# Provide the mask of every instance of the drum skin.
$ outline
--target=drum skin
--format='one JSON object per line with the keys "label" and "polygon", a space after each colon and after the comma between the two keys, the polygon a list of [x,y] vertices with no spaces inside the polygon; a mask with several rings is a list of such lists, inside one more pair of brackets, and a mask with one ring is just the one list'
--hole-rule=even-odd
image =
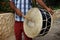
{"label": "drum skin", "polygon": [[[27,36],[31,38],[34,38],[39,36],[43,36],[47,34],[49,30],[52,25],[53,21],[52,17],[50,13],[44,11],[44,10],[36,8],[32,8],[27,12],[26,16],[32,20],[33,21],[31,21],[27,19],[24,20],[24,31]],[[43,11],[43,12],[42,13],[42,11]]]}
{"label": "drum skin", "polygon": [[0,40],[15,40],[14,29],[14,24],[15,20],[14,22],[14,17],[13,13],[0,13]]}

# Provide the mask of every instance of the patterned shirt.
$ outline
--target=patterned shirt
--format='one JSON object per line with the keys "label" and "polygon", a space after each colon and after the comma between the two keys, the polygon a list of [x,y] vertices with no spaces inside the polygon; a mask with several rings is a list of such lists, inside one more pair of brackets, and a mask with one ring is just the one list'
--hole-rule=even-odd
{"label": "patterned shirt", "polygon": [[[13,2],[14,2],[16,7],[21,10],[21,11],[25,16],[26,14],[26,13],[31,7],[31,0],[13,0]],[[24,21],[23,17],[19,16],[15,13],[15,20],[18,21]]]}

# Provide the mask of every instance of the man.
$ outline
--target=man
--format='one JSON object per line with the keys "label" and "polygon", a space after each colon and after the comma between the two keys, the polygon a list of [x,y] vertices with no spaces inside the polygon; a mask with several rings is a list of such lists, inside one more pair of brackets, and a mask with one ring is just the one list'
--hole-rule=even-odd
{"label": "man", "polygon": [[[23,24],[24,18],[28,19],[25,15],[28,10],[32,7],[31,5],[31,1],[33,0],[10,0],[10,6],[15,12],[15,24],[14,31],[15,29],[16,40],[22,40],[22,31],[24,33],[24,32],[23,29]],[[39,4],[49,12],[52,14],[53,13],[52,9],[48,8],[44,3],[42,0],[36,0]],[[33,39],[28,37],[24,34],[24,35],[24,40],[31,40]]]}

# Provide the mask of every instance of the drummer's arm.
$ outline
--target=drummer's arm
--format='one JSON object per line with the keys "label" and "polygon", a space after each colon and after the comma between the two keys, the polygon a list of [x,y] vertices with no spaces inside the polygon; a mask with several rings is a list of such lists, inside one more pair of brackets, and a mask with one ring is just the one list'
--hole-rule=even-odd
{"label": "drummer's arm", "polygon": [[48,8],[44,2],[42,1],[44,0],[36,0],[43,8],[48,9]]}
{"label": "drummer's arm", "polygon": [[42,1],[44,0],[36,0],[39,4],[49,12],[52,14],[54,13],[52,9],[46,6],[46,4]]}
{"label": "drummer's arm", "polygon": [[11,0],[10,0],[9,4],[10,4],[11,9],[15,11],[19,16],[22,16],[22,12],[17,8],[16,7],[13,1]]}

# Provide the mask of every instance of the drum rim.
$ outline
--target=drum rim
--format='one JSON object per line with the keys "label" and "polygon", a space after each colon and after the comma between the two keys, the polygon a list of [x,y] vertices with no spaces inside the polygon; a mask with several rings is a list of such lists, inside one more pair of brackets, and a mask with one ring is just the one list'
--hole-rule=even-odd
{"label": "drum rim", "polygon": [[13,13],[12,13],[0,13],[0,15],[10,15],[8,14],[13,15]]}

